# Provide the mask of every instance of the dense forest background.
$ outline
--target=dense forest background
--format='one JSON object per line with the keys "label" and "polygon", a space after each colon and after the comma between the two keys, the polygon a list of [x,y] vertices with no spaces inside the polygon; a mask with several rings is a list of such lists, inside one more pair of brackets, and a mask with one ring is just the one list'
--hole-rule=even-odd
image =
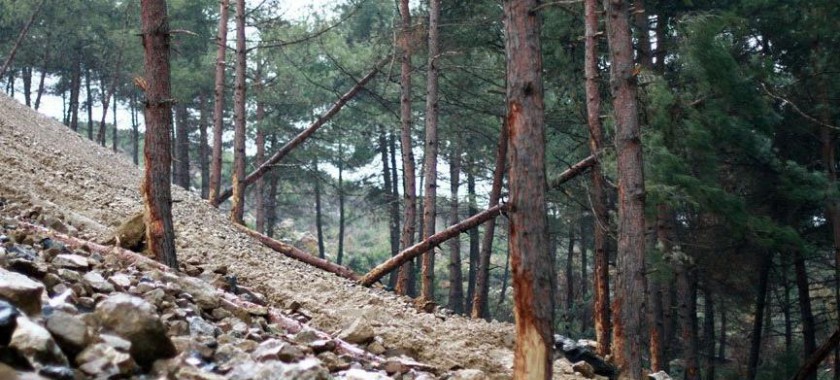
{"label": "dense forest background", "polygon": [[[840,323],[840,195],[837,188],[837,136],[840,125],[840,4],[832,0],[635,1],[631,9],[646,187],[647,276],[650,304],[638,306],[647,314],[644,336],[658,336],[645,359],[676,377],[786,379]],[[337,0],[316,11],[284,13],[276,0],[247,2],[246,145],[248,173],[315,120],[376,66],[381,73],[299,148],[295,150],[245,195],[245,222],[261,232],[362,273],[400,251],[400,230],[403,223],[405,142],[400,139],[400,63],[394,49],[402,43],[412,50],[412,153],[417,162],[417,231],[422,233],[425,162],[426,78],[432,61],[439,76],[437,181],[437,231],[487,208],[505,112],[505,61],[502,8],[497,0],[442,1],[437,52],[429,61],[427,2],[411,2],[411,28],[403,29],[398,6],[388,0]],[[0,50],[3,61],[2,86],[6,93],[36,109],[50,107],[70,129],[129,156],[142,166],[142,99],[137,79],[143,72],[139,28],[139,2],[114,0],[0,0]],[[594,337],[594,233],[599,227],[607,230],[607,254],[615,255],[616,217],[596,218],[592,176],[582,175],[560,182],[561,173],[592,155],[586,109],[584,50],[584,4],[580,1],[548,1],[533,10],[541,15],[550,245],[557,275],[555,331],[574,337]],[[173,182],[209,196],[215,85],[220,21],[220,1],[174,0],[168,1],[172,38],[172,91],[174,104]],[[433,262],[435,301],[459,313],[471,314],[475,292],[487,292],[479,316],[501,320],[513,319],[505,217],[500,217],[488,240],[484,225],[439,248]],[[614,210],[617,165],[613,139],[606,38],[600,38],[596,60],[606,146],[597,156],[607,185],[607,209]],[[221,189],[230,187],[233,156],[235,26],[230,16],[224,90]],[[483,247],[489,247],[488,282],[477,284]],[[840,378],[836,351],[819,378]],[[405,293],[418,295],[421,277],[417,273]],[[396,275],[384,284],[396,287]]]}

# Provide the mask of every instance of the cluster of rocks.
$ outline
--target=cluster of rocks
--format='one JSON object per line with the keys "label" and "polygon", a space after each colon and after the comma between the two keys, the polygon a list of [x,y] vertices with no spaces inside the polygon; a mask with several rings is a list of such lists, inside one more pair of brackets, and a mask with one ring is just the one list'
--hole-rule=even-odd
{"label": "cluster of rocks", "polygon": [[[258,379],[323,379],[334,378],[357,379],[413,379],[445,377],[458,378],[481,378],[481,372],[463,370],[458,373],[435,374],[433,368],[412,365],[406,358],[385,359],[369,351],[387,352],[376,339],[372,328],[361,319],[335,337],[304,327],[295,333],[281,323],[272,323],[271,308],[260,306],[262,295],[247,291],[243,293],[244,302],[239,303],[221,289],[236,290],[237,284],[224,267],[193,262],[184,263],[182,275],[137,263],[125,263],[116,255],[104,254],[83,246],[72,248],[41,233],[22,228],[16,220],[6,218],[0,229],[0,378],[40,378],[63,379],[99,378]],[[289,318],[303,322],[309,317],[292,305]],[[347,345],[353,343],[368,347],[368,352],[355,346],[348,352]]]}

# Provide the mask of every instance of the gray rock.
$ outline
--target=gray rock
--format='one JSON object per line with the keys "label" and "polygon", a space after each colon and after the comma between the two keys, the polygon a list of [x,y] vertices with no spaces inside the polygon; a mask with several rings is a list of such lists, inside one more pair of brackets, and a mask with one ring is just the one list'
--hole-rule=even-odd
{"label": "gray rock", "polygon": [[137,367],[130,354],[117,351],[115,348],[103,343],[98,343],[90,346],[80,353],[76,358],[76,363],[83,372],[97,378],[112,378],[121,375],[128,375],[135,371]]}
{"label": "gray rock", "polygon": [[476,369],[463,369],[457,371],[453,373],[450,379],[455,380],[483,380],[489,378],[483,371]]}
{"label": "gray rock", "polygon": [[68,361],[53,338],[48,331],[25,316],[21,315],[16,319],[17,325],[9,345],[14,348],[31,362],[48,365],[55,365],[64,366],[68,365]]}
{"label": "gray rock", "polygon": [[83,276],[74,270],[63,268],[59,268],[57,271],[58,276],[72,283],[77,283],[83,281]]}
{"label": "gray rock", "polygon": [[83,278],[88,285],[94,290],[101,293],[110,293],[115,291],[114,286],[103,277],[100,273],[95,271],[92,271],[85,274]]}
{"label": "gray rock", "polygon": [[323,380],[332,379],[326,368],[316,358],[309,358],[293,364],[285,364],[276,361],[267,363],[259,368],[255,373],[254,380],[268,380],[285,379],[308,380]]}
{"label": "gray rock", "polygon": [[157,288],[147,292],[143,294],[143,298],[154,305],[159,306],[161,305],[166,295],[165,291],[161,288]]}
{"label": "gray rock", "polygon": [[317,355],[317,356],[330,372],[335,372],[349,369],[350,364],[341,358],[333,352],[324,352]]}
{"label": "gray rock", "polygon": [[112,347],[121,352],[130,352],[131,342],[120,337],[115,335],[107,334],[101,334],[100,338],[102,342]]}
{"label": "gray rock", "polygon": [[75,254],[59,254],[52,260],[52,264],[58,267],[77,270],[87,270],[90,264],[87,257]]}
{"label": "gray rock", "polygon": [[255,360],[263,362],[267,361],[278,360],[285,362],[294,362],[301,359],[306,355],[303,351],[295,346],[277,339],[270,339],[262,342],[252,354],[252,356]]}
{"label": "gray rock", "polygon": [[109,282],[117,287],[121,290],[126,290],[131,286],[132,282],[130,277],[124,274],[119,273],[117,274],[111,275],[108,279]]}
{"label": "gray rock", "polygon": [[354,322],[339,335],[339,338],[353,344],[364,344],[372,341],[375,336],[375,332],[369,323],[365,320],[361,318],[357,318]]}
{"label": "gray rock", "polygon": [[7,346],[11,340],[13,334],[17,326],[17,318],[21,313],[11,304],[4,300],[0,300],[0,346]]}
{"label": "gray rock", "polygon": [[187,318],[189,325],[190,336],[206,336],[213,337],[217,336],[219,331],[217,327],[200,317],[192,316]]}
{"label": "gray rock", "polygon": [[95,313],[104,328],[131,342],[131,355],[137,363],[144,367],[149,367],[156,359],[173,357],[176,353],[175,348],[172,342],[166,335],[166,329],[164,325],[155,313],[154,307],[144,300],[121,293],[117,293],[109,297],[97,306]]}
{"label": "gray rock", "polygon": [[215,288],[209,284],[203,281],[191,277],[183,276],[178,278],[178,283],[185,292],[190,294],[195,302],[201,309],[209,310],[219,307],[220,301]]}
{"label": "gray rock", "polygon": [[0,298],[5,299],[25,313],[33,316],[39,314],[41,310],[41,296],[44,290],[44,286],[40,283],[34,281],[23,275],[0,268]]}
{"label": "gray rock", "polygon": [[46,327],[63,351],[72,358],[79,353],[90,343],[91,339],[87,326],[81,318],[61,311],[55,311],[46,319]]}

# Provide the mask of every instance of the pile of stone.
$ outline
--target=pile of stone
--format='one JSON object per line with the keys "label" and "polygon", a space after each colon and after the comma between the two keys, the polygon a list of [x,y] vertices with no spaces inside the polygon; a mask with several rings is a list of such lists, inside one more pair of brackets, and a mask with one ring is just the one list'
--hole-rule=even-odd
{"label": "pile of stone", "polygon": [[[433,369],[403,358],[385,359],[358,348],[347,349],[352,343],[376,345],[371,327],[360,321],[334,337],[308,328],[289,329],[287,324],[272,322],[277,311],[261,304],[261,294],[244,291],[242,298],[224,290],[236,290],[235,278],[228,276],[226,267],[194,262],[185,263],[180,274],[137,262],[126,262],[117,255],[104,254],[83,246],[72,248],[43,233],[24,228],[16,219],[4,218],[0,230],[0,379],[157,378],[200,379],[390,379],[438,378]],[[437,375],[456,378],[470,377],[467,371]],[[291,320],[305,321],[307,317],[303,313],[284,316]]]}

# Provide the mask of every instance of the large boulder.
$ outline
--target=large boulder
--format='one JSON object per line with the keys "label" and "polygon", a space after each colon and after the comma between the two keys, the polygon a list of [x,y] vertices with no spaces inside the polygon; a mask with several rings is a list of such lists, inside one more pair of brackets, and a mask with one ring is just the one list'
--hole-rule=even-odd
{"label": "large boulder", "polygon": [[146,368],[150,367],[155,360],[162,358],[169,358],[176,355],[176,351],[172,342],[166,334],[167,329],[156,314],[153,306],[142,299],[121,293],[117,293],[100,302],[96,308],[95,313],[103,328],[131,342],[130,354],[138,364]]}

